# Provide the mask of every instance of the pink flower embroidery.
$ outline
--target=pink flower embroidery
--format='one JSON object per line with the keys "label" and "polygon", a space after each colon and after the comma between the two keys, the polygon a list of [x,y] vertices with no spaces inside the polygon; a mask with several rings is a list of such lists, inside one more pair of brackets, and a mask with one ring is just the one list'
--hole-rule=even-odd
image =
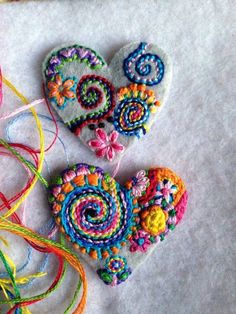
{"label": "pink flower embroidery", "polygon": [[98,157],[102,157],[106,156],[106,158],[110,161],[112,161],[117,151],[118,152],[123,152],[125,148],[122,144],[118,143],[117,140],[119,135],[117,131],[113,131],[108,135],[103,129],[99,128],[95,130],[96,138],[89,141],[88,145],[95,150],[97,158]]}
{"label": "pink flower embroidery", "polygon": [[142,170],[138,172],[135,177],[132,178],[132,193],[135,197],[139,197],[142,196],[142,191],[143,193],[146,189],[149,183],[149,179],[146,175],[146,172],[143,170]]}
{"label": "pink flower embroidery", "polygon": [[148,247],[151,243],[149,234],[142,230],[140,230],[136,232],[130,240],[131,246],[130,245],[130,250],[131,252],[135,252],[139,250],[140,251],[144,253],[146,252]]}

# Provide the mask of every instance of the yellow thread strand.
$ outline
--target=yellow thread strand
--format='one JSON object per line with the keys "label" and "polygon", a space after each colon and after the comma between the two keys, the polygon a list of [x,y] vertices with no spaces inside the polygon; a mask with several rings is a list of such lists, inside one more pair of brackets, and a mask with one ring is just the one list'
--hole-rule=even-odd
{"label": "yellow thread strand", "polygon": [[[12,292],[11,286],[12,282],[12,279],[6,279],[2,278],[4,279],[0,279],[0,286],[7,300],[9,300],[9,295],[8,297],[7,291],[11,291]],[[15,283],[17,283],[16,274],[16,266],[12,259],[7,255],[4,253],[2,253],[5,259],[8,264],[12,269],[12,274],[14,278]],[[21,280],[23,284],[29,281],[30,277],[38,277],[38,274],[34,275],[30,275],[25,277],[20,278],[20,280],[18,278],[19,284]],[[22,314],[24,313],[27,314],[31,314],[31,313],[27,307],[22,307]],[[11,308],[13,303],[13,302],[9,304]],[[39,274],[39,276],[44,273]]]}
{"label": "yellow thread strand", "polygon": [[[42,171],[44,159],[44,136],[41,123],[36,112],[34,108],[30,108],[31,111],[35,120],[40,140],[40,150],[39,159],[38,172],[41,173]],[[32,191],[38,179],[36,175],[30,186],[27,190],[16,203],[16,204],[12,206],[12,208],[2,217],[6,218],[12,215],[19,207],[22,203]],[[29,102],[25,96],[19,92],[13,84],[4,77],[3,78],[3,83],[11,89],[14,93],[23,103],[24,104],[28,104]]]}
{"label": "yellow thread strand", "polygon": [[8,299],[9,301],[9,297],[3,284],[0,283],[0,287],[7,301]]}
{"label": "yellow thread strand", "polygon": [[0,242],[1,240],[3,244],[7,247],[9,247],[9,243],[8,242],[4,237],[0,236]]}
{"label": "yellow thread strand", "polygon": [[[39,278],[44,276],[48,273],[44,272],[41,272],[34,274],[18,278],[15,279],[15,282],[18,284],[22,284],[20,285],[28,283],[31,280],[29,279]],[[0,279],[0,284],[4,284],[6,285],[11,284],[11,280],[9,279],[7,279],[3,278],[5,279]],[[6,258],[6,255],[5,256]]]}
{"label": "yellow thread strand", "polygon": [[73,313],[74,314],[79,314],[83,313],[85,308],[87,296],[87,282],[86,275],[84,271],[83,267],[76,255],[62,245],[58,243],[43,237],[37,234],[30,229],[26,227],[13,223],[6,219],[0,216],[0,230],[5,230],[15,234],[24,238],[36,244],[41,246],[45,246],[56,251],[54,253],[58,254],[66,259],[72,267],[74,267],[80,275],[83,285],[83,289],[82,296],[80,302],[77,306]]}

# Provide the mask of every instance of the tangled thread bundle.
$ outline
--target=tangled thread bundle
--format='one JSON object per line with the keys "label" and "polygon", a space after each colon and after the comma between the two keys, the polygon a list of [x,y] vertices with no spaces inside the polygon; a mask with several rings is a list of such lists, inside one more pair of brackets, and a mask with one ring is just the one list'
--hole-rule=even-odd
{"label": "tangled thread bundle", "polygon": [[[44,141],[44,135],[42,129],[41,123],[34,109],[30,108],[32,114],[35,119],[40,137],[40,150],[35,150],[23,144],[9,143],[0,138],[0,147],[7,150],[9,153],[1,150],[1,155],[12,156],[17,160],[21,162],[28,171],[29,177],[28,182],[22,190],[14,196],[8,200],[1,192],[0,197],[3,203],[0,208],[2,210],[7,209],[6,213],[0,216],[0,229],[13,233],[24,238],[31,247],[45,254],[54,253],[58,260],[58,272],[52,284],[45,292],[33,297],[21,298],[19,287],[46,274],[41,272],[26,277],[18,278],[18,272],[22,271],[27,266],[27,262],[21,267],[17,271],[13,261],[0,250],[0,257],[7,272],[0,275],[0,286],[6,300],[1,300],[0,304],[10,304],[10,310],[6,313],[30,313],[28,306],[32,304],[40,301],[47,297],[59,287],[65,275],[68,263],[78,271],[80,277],[78,283],[75,293],[69,306],[64,312],[67,313],[74,308],[73,313],[82,313],[85,307],[87,291],[87,283],[85,274],[83,268],[76,255],[65,246],[63,237],[61,240],[61,244],[46,238],[24,226],[15,211],[21,206],[32,190],[38,179],[47,187],[48,185],[45,179],[41,176],[41,172],[44,159],[44,153],[51,148],[57,137],[57,132],[58,128],[56,125],[56,134],[51,144],[45,150]],[[19,92],[15,88],[9,81],[3,78],[4,84],[10,88],[21,100],[26,106],[28,103],[27,99]],[[20,153],[21,149],[26,152],[33,158],[35,164],[33,165],[24,158]],[[80,302],[76,305],[79,296],[81,283],[83,287],[83,292]],[[1,239],[5,244],[6,242],[3,237]],[[56,122],[53,116],[54,124]],[[2,89],[1,91],[1,99],[2,97]],[[55,232],[51,232],[51,236]],[[8,275],[10,279],[6,279]]]}

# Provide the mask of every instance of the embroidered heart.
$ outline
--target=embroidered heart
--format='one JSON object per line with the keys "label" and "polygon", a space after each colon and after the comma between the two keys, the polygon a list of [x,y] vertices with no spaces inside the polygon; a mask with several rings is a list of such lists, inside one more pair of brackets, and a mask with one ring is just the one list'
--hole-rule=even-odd
{"label": "embroidered heart", "polygon": [[144,261],[148,252],[151,252],[160,241],[164,240],[168,233],[174,229],[181,219],[186,209],[187,201],[187,193],[183,181],[172,171],[166,168],[157,168],[139,171],[136,175],[123,186],[100,168],[81,163],[67,169],[54,179],[49,189],[49,201],[56,221],[60,228],[66,235],[67,239],[73,243],[74,247],[80,251],[88,263],[96,270],[99,277],[108,285],[116,285],[125,281],[140,262]]}
{"label": "embroidered heart", "polygon": [[43,74],[46,96],[48,101],[54,108],[71,131],[81,139],[83,143],[96,153],[96,157],[103,157],[110,161],[116,158],[128,148],[134,140],[139,138],[146,134],[155,118],[158,116],[158,112],[163,105],[169,88],[171,77],[171,66],[169,58],[161,49],[154,45],[143,42],[139,43],[132,43],[122,48],[113,58],[109,66],[99,54],[92,49],[79,45],[55,48],[46,58],[43,64]]}

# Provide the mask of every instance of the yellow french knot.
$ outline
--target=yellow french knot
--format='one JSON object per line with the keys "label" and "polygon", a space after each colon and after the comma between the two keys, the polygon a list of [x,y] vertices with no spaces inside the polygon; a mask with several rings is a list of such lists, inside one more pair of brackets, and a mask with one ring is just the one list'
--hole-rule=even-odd
{"label": "yellow french knot", "polygon": [[165,231],[166,226],[166,222],[168,218],[168,216],[167,212],[163,211],[159,206],[154,205],[149,207],[145,210],[140,213],[141,219],[141,225],[144,230],[154,236],[156,236],[161,233]]}

